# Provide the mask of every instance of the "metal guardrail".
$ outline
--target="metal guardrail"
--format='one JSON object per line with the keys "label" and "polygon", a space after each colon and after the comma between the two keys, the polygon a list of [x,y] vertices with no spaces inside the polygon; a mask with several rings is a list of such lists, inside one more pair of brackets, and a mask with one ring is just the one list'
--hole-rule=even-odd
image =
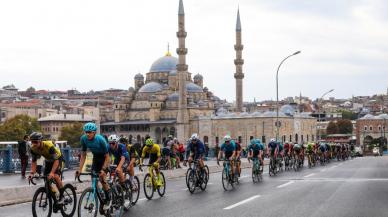
{"label": "metal guardrail", "polygon": [[[10,145],[5,148],[1,148],[0,151],[0,172],[5,173],[13,173],[21,171],[21,161],[19,157],[18,150],[18,149]],[[62,148],[61,150],[63,157],[65,161],[65,168],[70,169],[79,166],[80,149],[78,148]],[[26,171],[29,171],[31,167],[31,156],[29,156],[27,167]]]}

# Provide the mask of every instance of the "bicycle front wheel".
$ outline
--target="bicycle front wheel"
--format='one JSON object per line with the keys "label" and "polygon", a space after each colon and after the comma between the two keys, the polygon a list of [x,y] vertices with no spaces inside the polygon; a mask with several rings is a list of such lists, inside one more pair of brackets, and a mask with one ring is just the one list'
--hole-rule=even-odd
{"label": "bicycle front wheel", "polygon": [[66,184],[63,189],[63,194],[64,204],[61,209],[61,213],[63,217],[71,217],[74,215],[76,208],[77,204],[77,200],[75,188],[70,184]]}
{"label": "bicycle front wheel", "polygon": [[231,181],[230,174],[225,171],[227,170],[223,169],[222,174],[222,184],[225,191],[227,191],[233,189],[233,183]]}
{"label": "bicycle front wheel", "polygon": [[83,191],[80,197],[78,205],[78,217],[86,217],[84,216],[96,217],[98,212],[99,202],[96,194],[94,193],[92,188],[90,187]]}
{"label": "bicycle front wheel", "polygon": [[47,194],[46,189],[43,187],[39,187],[41,188],[38,188],[33,197],[32,206],[32,213],[34,217],[40,217],[51,216],[52,212],[52,198],[48,195]]}
{"label": "bicycle front wheel", "polygon": [[194,193],[197,183],[197,181],[195,173],[191,168],[190,171],[188,179],[188,188],[190,193]]}
{"label": "bicycle front wheel", "polygon": [[208,172],[204,167],[203,169],[203,174],[201,174],[202,178],[200,185],[201,190],[204,191],[205,191],[207,186],[208,180],[209,174],[208,176]]}
{"label": "bicycle front wheel", "polygon": [[144,178],[143,185],[145,195],[148,200],[151,200],[153,196],[154,192],[154,185],[150,174],[148,173],[147,173]]}

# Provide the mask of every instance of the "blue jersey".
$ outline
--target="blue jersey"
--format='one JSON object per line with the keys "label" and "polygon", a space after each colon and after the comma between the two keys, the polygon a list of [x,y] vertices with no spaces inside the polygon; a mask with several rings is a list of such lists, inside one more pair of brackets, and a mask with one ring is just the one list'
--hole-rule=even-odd
{"label": "blue jersey", "polygon": [[223,143],[220,148],[222,152],[223,151],[226,154],[224,155],[229,155],[233,154],[234,151],[236,151],[236,145],[234,141],[232,139],[229,144]]}
{"label": "blue jersey", "polygon": [[204,154],[205,152],[205,146],[202,141],[198,140],[197,141],[195,144],[191,142],[187,144],[186,151],[186,157],[187,155],[186,159],[190,154],[191,153],[189,152],[194,153],[195,156],[199,156]]}
{"label": "blue jersey", "polygon": [[270,142],[268,145],[268,148],[272,151],[273,151],[278,147],[278,143],[274,142]]}
{"label": "blue jersey", "polygon": [[122,144],[118,144],[118,146],[116,150],[110,148],[109,151],[114,157],[114,163],[117,165],[120,161],[122,156],[126,157],[125,158],[125,160],[129,160],[129,155],[127,151],[126,145]]}
{"label": "blue jersey", "polygon": [[81,138],[80,142],[82,149],[84,152],[88,150],[88,149],[94,154],[105,154],[109,152],[109,146],[104,137],[100,135],[96,135],[93,140],[89,140],[86,135],[82,135]]}

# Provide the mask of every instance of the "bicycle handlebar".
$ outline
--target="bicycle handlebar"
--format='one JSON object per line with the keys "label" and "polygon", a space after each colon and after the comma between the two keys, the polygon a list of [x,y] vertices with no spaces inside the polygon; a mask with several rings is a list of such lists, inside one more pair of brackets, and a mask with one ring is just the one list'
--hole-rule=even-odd
{"label": "bicycle handlebar", "polygon": [[35,180],[33,179],[47,178],[47,176],[42,176],[38,175],[40,176],[32,176],[30,180],[29,178],[29,185],[34,184],[32,185],[37,185],[37,183],[33,181]]}

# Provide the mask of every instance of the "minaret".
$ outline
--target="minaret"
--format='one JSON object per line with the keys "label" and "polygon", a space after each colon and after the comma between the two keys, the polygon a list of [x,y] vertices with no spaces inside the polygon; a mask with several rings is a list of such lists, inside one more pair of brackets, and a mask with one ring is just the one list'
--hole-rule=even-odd
{"label": "minaret", "polygon": [[239,8],[237,13],[236,30],[236,43],[234,47],[234,48],[236,52],[236,58],[234,61],[234,63],[236,67],[236,74],[235,72],[234,77],[236,80],[236,111],[238,112],[242,112],[243,108],[243,82],[244,74],[242,68],[243,63],[244,65],[244,61],[242,58],[242,51],[243,49],[241,31],[241,24],[240,19]]}
{"label": "minaret", "polygon": [[179,1],[178,20],[178,30],[177,35],[179,42],[179,47],[177,48],[178,60],[177,69],[178,79],[179,97],[179,101],[177,119],[177,131],[178,141],[182,142],[186,141],[189,137],[189,114],[187,108],[187,101],[186,82],[187,78],[188,66],[186,63],[186,59],[187,49],[185,46],[185,39],[187,35],[185,28],[185,20],[183,2],[182,0]]}

